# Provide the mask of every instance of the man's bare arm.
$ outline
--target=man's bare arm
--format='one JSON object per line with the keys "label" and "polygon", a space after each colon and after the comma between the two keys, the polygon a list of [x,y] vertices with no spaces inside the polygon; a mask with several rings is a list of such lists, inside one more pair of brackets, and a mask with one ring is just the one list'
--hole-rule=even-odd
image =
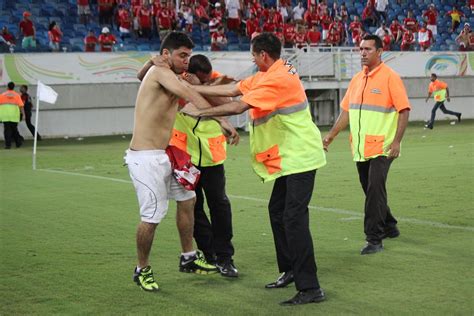
{"label": "man's bare arm", "polygon": [[218,85],[212,85],[208,86],[208,85],[195,86],[191,87],[198,92],[203,95],[210,96],[223,96],[232,97],[237,96],[242,94],[237,85],[238,84],[232,83],[234,84]]}
{"label": "man's bare arm", "polygon": [[158,55],[152,57],[148,62],[144,64],[137,74],[137,78],[141,81],[142,81],[149,69],[154,65],[160,67],[170,68],[162,56]]}
{"label": "man's bare arm", "polygon": [[247,104],[239,100],[240,101],[233,101],[222,105],[209,108],[204,108],[199,109],[193,104],[187,104],[181,111],[189,115],[199,117],[207,117],[226,116],[231,115],[238,114],[242,113],[251,107]]}

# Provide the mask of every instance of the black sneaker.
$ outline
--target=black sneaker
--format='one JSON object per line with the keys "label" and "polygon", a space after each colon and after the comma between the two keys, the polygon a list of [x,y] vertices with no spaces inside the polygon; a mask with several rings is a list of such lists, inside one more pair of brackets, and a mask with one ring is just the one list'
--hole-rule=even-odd
{"label": "black sneaker", "polygon": [[181,272],[189,273],[204,274],[213,274],[219,272],[218,268],[214,265],[209,264],[204,257],[200,252],[196,252],[196,255],[186,259],[182,256],[180,257],[179,270]]}
{"label": "black sneaker", "polygon": [[462,114],[460,113],[461,114],[457,115],[458,122],[461,122],[461,118]]}
{"label": "black sneaker", "polygon": [[368,242],[367,242],[365,246],[361,249],[361,255],[372,254],[379,252],[383,250],[383,245],[381,242],[376,244],[375,244]]}
{"label": "black sneaker", "polygon": [[426,127],[424,128],[433,129],[433,126],[429,124],[425,124],[424,126]]}
{"label": "black sneaker", "polygon": [[314,303],[318,303],[324,301],[326,298],[323,289],[319,288],[320,289],[311,289],[303,291],[299,291],[294,297],[286,301],[281,302],[280,305],[287,306],[299,305],[303,304]]}
{"label": "black sneaker", "polygon": [[382,237],[382,239],[391,238],[395,238],[399,237],[400,233],[400,232],[397,227],[393,227],[391,228],[385,229],[384,233]]}
{"label": "black sneaker", "polygon": [[221,275],[227,277],[238,277],[238,271],[234,264],[232,260],[231,260],[221,263],[217,263],[216,266],[218,268]]}

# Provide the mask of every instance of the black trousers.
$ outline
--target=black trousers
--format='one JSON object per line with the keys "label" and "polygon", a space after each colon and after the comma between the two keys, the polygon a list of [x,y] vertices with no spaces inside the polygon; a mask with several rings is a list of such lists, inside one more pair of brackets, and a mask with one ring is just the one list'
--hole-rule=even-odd
{"label": "black trousers", "polygon": [[[35,127],[32,123],[31,120],[32,114],[31,110],[27,110],[25,107],[25,122],[29,130],[33,137],[34,137],[35,133]],[[38,139],[41,140],[41,137],[38,132]]]}
{"label": "black trousers", "polygon": [[6,148],[11,148],[12,140],[14,140],[16,147],[20,147],[22,145],[23,139],[19,133],[17,128],[18,124],[17,122],[3,122],[4,128],[5,149]]}
{"label": "black trousers", "polygon": [[436,110],[437,112],[438,108],[445,114],[453,115],[458,117],[462,113],[451,111],[445,108],[444,101],[440,101],[442,102],[436,102],[432,110],[431,115],[430,122],[427,124],[432,127],[434,126],[434,125],[436,114]]}
{"label": "black trousers", "polygon": [[396,227],[397,221],[393,216],[387,202],[387,198],[386,183],[390,166],[393,160],[384,156],[380,156],[364,162],[356,162],[359,175],[359,179],[363,190],[366,196],[365,203],[364,232],[365,232],[367,241],[376,244],[381,242],[384,231]]}
{"label": "black trousers", "polygon": [[[208,167],[197,167],[201,172],[201,177],[195,191],[196,195],[194,232],[194,236],[198,248],[205,254],[206,258],[216,256],[217,262],[225,262],[231,259],[234,254],[234,248],[231,241],[233,236],[232,221],[231,205],[225,190],[225,175],[224,164]],[[210,220],[208,218],[204,209],[204,194],[209,208]]]}
{"label": "black trousers", "polygon": [[316,170],[300,173],[281,177],[276,180],[273,189],[269,204],[269,213],[276,251],[278,267],[280,272],[284,272],[293,271],[297,290],[302,290],[316,288],[320,287],[317,275],[317,269],[314,252],[312,238],[309,227],[309,212],[308,207],[312,194],[315,180]]}

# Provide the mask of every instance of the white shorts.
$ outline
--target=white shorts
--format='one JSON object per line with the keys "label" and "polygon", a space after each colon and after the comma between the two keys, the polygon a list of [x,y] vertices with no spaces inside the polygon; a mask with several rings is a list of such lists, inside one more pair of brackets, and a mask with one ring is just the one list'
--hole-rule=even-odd
{"label": "white shorts", "polygon": [[139,151],[127,150],[124,158],[129,170],[129,173],[136,191],[140,209],[140,214],[142,222],[155,223],[160,223],[167,213],[168,209],[168,200],[171,199],[178,201],[185,201],[195,197],[195,192],[185,190],[183,186],[176,181],[172,174],[171,165],[168,155],[162,150],[145,150]]}
{"label": "white shorts", "polygon": [[326,40],[329,32],[329,30],[323,30],[322,35],[322,39],[323,41]]}
{"label": "white shorts", "polygon": [[437,34],[437,25],[429,25],[428,23],[427,28],[427,29],[431,30],[433,36],[434,38]]}

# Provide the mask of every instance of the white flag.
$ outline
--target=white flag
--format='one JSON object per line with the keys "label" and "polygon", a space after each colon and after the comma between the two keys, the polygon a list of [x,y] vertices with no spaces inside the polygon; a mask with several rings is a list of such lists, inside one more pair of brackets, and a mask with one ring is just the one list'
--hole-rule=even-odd
{"label": "white flag", "polygon": [[46,102],[51,104],[55,104],[57,99],[58,94],[50,87],[38,81],[37,90],[37,95],[40,101]]}

